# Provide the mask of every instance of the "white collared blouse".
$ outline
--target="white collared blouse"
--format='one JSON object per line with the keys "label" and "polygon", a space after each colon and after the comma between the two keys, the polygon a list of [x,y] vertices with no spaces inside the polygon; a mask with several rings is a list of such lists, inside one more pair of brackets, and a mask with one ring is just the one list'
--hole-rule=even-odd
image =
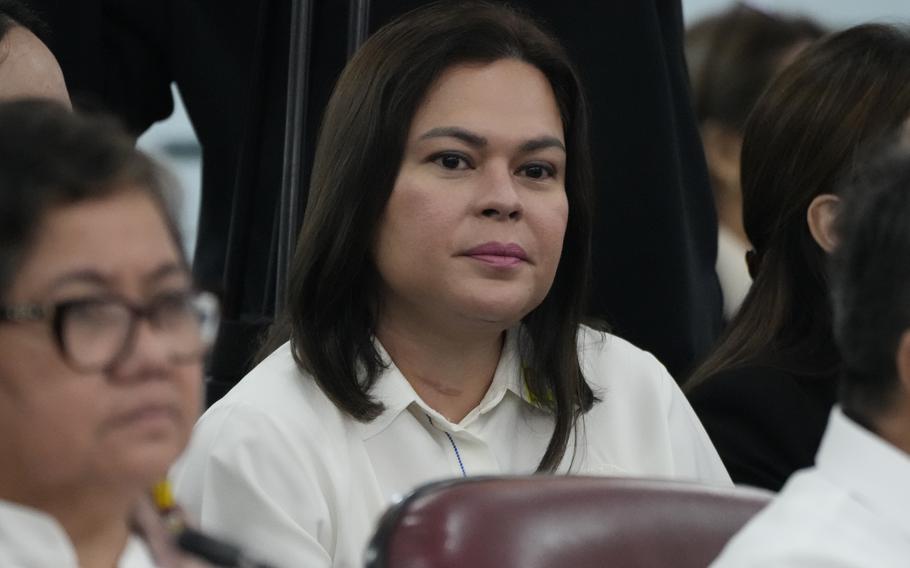
{"label": "white collared blouse", "polygon": [[774,501],[753,519],[728,545],[712,566],[718,568],[778,567],[783,568],[866,568],[905,568],[910,566],[910,456],[849,419],[836,406],[830,414],[829,422],[816,458],[816,466],[793,474]]}
{"label": "white collared blouse", "polygon": [[[76,551],[64,529],[53,517],[35,509],[7,501],[0,500],[0,568],[79,568]],[[156,568],[156,564],[146,544],[138,536],[131,536],[117,563],[117,568]]]}
{"label": "white collared blouse", "polygon": [[[296,368],[288,343],[276,350],[199,420],[189,450],[174,472],[178,498],[203,529],[228,538],[278,567],[361,567],[364,549],[381,514],[391,502],[424,483],[458,476],[488,474],[525,474],[534,472],[548,445],[555,419],[532,401],[524,387],[515,331],[508,333],[493,382],[479,405],[455,425],[424,403],[391,361],[371,392],[386,408],[379,418],[362,424],[338,409],[324,394],[313,379]],[[582,328],[579,335],[580,358],[586,379],[600,399],[577,426],[577,445],[566,456],[558,471],[580,474],[678,478],[729,486],[731,481],[698,419],[670,375],[653,356],[614,336]]]}

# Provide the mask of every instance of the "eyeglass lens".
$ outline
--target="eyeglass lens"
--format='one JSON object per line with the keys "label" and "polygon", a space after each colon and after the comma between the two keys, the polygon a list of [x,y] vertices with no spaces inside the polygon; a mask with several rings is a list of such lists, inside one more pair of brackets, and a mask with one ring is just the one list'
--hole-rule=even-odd
{"label": "eyeglass lens", "polygon": [[73,365],[84,370],[100,370],[109,366],[122,356],[133,339],[140,314],[144,315],[176,362],[196,359],[203,355],[212,340],[206,321],[214,316],[210,312],[213,306],[208,306],[197,296],[185,293],[175,293],[157,297],[141,312],[116,299],[95,299],[81,300],[60,306],[58,333],[66,355]]}

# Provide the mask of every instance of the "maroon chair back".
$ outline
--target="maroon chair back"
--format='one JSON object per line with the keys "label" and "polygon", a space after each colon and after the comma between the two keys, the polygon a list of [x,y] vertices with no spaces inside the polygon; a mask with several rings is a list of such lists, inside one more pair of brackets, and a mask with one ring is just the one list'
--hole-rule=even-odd
{"label": "maroon chair back", "polygon": [[718,555],[729,538],[769,501],[771,493],[751,488],[713,488],[689,483],[604,477],[530,476],[473,478],[435,483],[422,487],[388,510],[381,520],[367,552],[367,568],[599,568],[603,567],[654,568],[704,568]]}

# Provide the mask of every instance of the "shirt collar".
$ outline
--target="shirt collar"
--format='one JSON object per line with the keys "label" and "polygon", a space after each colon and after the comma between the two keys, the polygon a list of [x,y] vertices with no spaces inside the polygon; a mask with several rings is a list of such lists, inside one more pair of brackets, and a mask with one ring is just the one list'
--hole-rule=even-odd
{"label": "shirt collar", "polygon": [[906,514],[910,509],[910,455],[890,444],[845,416],[837,405],[832,411],[816,460],[818,472],[849,491],[880,514],[888,518],[893,525],[910,535],[910,517]]}
{"label": "shirt collar", "polygon": [[380,375],[370,393],[373,398],[385,406],[382,414],[362,427],[363,439],[368,439],[378,434],[391,424],[398,415],[414,404],[421,412],[432,418],[436,426],[447,430],[458,431],[467,428],[480,416],[496,408],[502,401],[508,392],[536,407],[526,387],[518,349],[518,329],[514,328],[507,331],[500,358],[489,389],[479,404],[457,424],[452,424],[422,400],[394,363],[378,339],[374,339],[374,344],[386,368]]}
{"label": "shirt collar", "polygon": [[3,537],[0,541],[0,557],[16,566],[77,566],[78,562],[75,551],[62,527],[53,517],[35,509],[7,501],[0,501],[0,524],[3,528]]}

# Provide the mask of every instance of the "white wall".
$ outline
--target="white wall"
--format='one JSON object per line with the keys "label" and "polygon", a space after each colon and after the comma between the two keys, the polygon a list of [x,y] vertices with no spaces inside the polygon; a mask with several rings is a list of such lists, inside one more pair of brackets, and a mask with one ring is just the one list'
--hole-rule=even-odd
{"label": "white wall", "polygon": [[[788,13],[797,13],[806,14],[832,29],[847,27],[869,21],[877,21],[910,25],[910,0],[748,0],[747,4],[757,8]],[[734,0],[682,0],[685,20],[689,24],[703,16],[734,4]]]}
{"label": "white wall", "polygon": [[170,117],[155,124],[138,139],[137,146],[165,165],[176,178],[181,192],[180,209],[177,220],[184,240],[184,247],[191,261],[196,239],[199,209],[201,177],[201,149],[178,92],[172,85],[172,92],[174,99],[174,112]]}

